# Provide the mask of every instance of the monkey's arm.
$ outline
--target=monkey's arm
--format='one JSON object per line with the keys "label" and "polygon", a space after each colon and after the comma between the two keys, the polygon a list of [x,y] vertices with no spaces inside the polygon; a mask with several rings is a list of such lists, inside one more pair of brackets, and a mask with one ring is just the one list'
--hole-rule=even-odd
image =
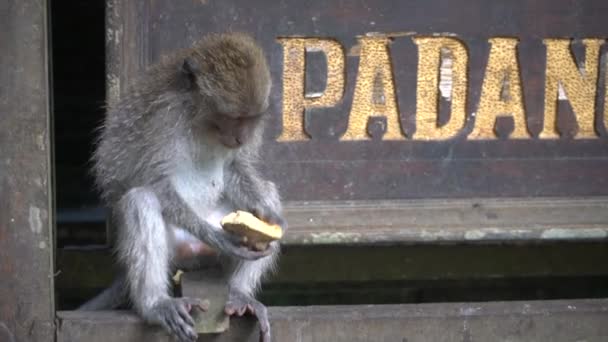
{"label": "monkey's arm", "polygon": [[190,226],[191,228],[203,242],[209,246],[203,246],[207,249],[211,248],[234,257],[247,260],[255,260],[266,256],[270,254],[270,251],[254,251],[241,244],[242,237],[231,234],[223,230],[213,227],[205,221],[201,220],[198,220]]}
{"label": "monkey's arm", "polygon": [[250,212],[259,218],[271,224],[276,224],[282,227],[284,231],[287,229],[287,223],[283,217],[281,201],[275,184],[262,178],[257,170],[249,160],[242,158],[237,158],[231,164],[227,173],[226,186],[224,196],[238,209]]}
{"label": "monkey's arm", "polygon": [[[247,158],[238,158],[233,161],[226,173],[224,196],[233,204],[235,208],[250,212],[259,218],[271,224],[278,224],[285,231],[288,225],[282,215],[282,208],[279,195],[274,183],[262,179],[252,163]],[[253,314],[257,317],[260,324],[260,342],[271,342],[271,330],[266,307],[260,302],[254,298],[254,294],[260,283],[261,276],[274,266],[279,252],[279,245],[277,241],[272,241],[266,251],[272,251],[272,256],[251,262],[244,262],[240,263],[230,281],[230,295],[225,307],[225,312],[230,315],[241,315],[246,312]]]}
{"label": "monkey's arm", "polygon": [[177,192],[174,187],[170,182],[166,181],[161,186],[163,194],[163,216],[167,217],[172,224],[185,229],[193,234],[207,245],[206,248],[210,248],[222,253],[241,259],[250,260],[255,260],[269,255],[271,251],[254,251],[241,244],[242,237],[231,234],[220,228],[212,226],[209,222],[199,216]]}
{"label": "monkey's arm", "polygon": [[129,190],[118,202],[113,208],[113,216],[115,220],[117,231],[117,256],[125,268],[128,291],[135,310],[148,322],[160,324],[167,330],[184,342],[189,342],[197,340],[197,335],[193,327],[194,323],[189,313],[193,307],[205,308],[199,299],[189,298],[174,298],[170,296],[170,289],[168,279],[172,252],[168,231],[162,213],[162,206],[155,192],[151,188],[142,187]]}

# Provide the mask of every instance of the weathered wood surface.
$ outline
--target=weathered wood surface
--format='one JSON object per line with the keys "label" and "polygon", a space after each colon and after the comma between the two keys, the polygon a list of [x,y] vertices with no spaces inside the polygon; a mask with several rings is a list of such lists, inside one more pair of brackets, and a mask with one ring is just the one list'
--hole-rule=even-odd
{"label": "weathered wood surface", "polygon": [[51,157],[47,45],[47,1],[40,0],[4,1],[0,3],[0,115],[2,119],[0,126],[0,191],[2,198],[0,202],[0,341],[21,342],[54,341],[53,246],[52,232],[53,212],[51,186]]}
{"label": "weathered wood surface", "polygon": [[[283,0],[250,2],[241,0],[221,1],[141,1],[111,0],[108,9],[108,94],[114,100],[135,75],[173,50],[185,47],[209,32],[244,31],[253,34],[268,53],[274,82],[271,111],[272,117],[267,133],[264,153],[266,174],[278,183],[285,198],[291,200],[347,200],[425,198],[552,196],[584,196],[608,194],[608,153],[606,132],[601,120],[604,111],[605,63],[598,63],[598,80],[595,109],[595,129],[601,136],[591,139],[571,139],[576,131],[573,110],[567,101],[558,101],[558,126],[563,134],[561,139],[537,138],[543,126],[545,95],[552,96],[554,91],[545,91],[545,66],[548,53],[542,39],[559,38],[579,40],[572,46],[572,53],[580,67],[586,53],[579,39],[608,37],[608,27],[605,23],[608,7],[605,0],[581,1],[572,0],[512,1],[502,2],[475,0],[375,1],[344,2]],[[465,46],[468,54],[468,79],[465,128],[454,138],[442,141],[405,140],[387,141],[378,139],[346,141],[340,140],[353,116],[352,106],[361,53],[356,37],[376,32],[391,39],[390,54],[400,121],[411,135],[417,112],[416,94],[418,49],[412,38],[426,36],[458,38]],[[294,36],[329,38],[342,45],[345,57],[344,96],[332,107],[308,108],[304,127],[311,140],[279,142],[275,141],[286,128],[284,103],[283,88],[284,80],[283,47],[277,38]],[[489,38],[513,37],[519,40],[517,48],[523,98],[531,139],[506,139],[506,134],[514,124],[511,118],[501,118],[496,125],[501,137],[495,140],[470,140],[467,136],[480,119],[475,119],[490,52]],[[306,94],[323,93],[326,83],[327,62],[321,53],[311,53],[306,62],[305,88]],[[441,95],[440,122],[448,120],[449,102]],[[608,45],[602,44],[599,54],[604,56]],[[297,122],[301,118],[291,117],[289,122]]]}
{"label": "weathered wood surface", "polygon": [[[608,300],[572,300],[566,301],[523,302],[493,302],[487,303],[351,306],[273,307],[269,310],[275,342],[322,341],[342,342],[385,341],[463,341],[578,341],[599,342],[608,340]],[[147,341],[151,342],[170,341],[169,337],[158,328],[146,326],[133,314],[126,312],[65,312],[58,312],[59,325],[57,337],[59,342]],[[199,337],[199,341],[258,341],[257,328],[252,319],[234,319],[229,331],[225,334]]]}
{"label": "weathered wood surface", "polygon": [[605,240],[608,236],[608,200],[604,198],[589,198],[585,199],[492,199],[380,201],[305,203],[294,204],[288,207],[286,216],[291,228],[284,238],[286,244],[337,244],[444,242],[539,241],[564,240]]}
{"label": "weathered wood surface", "polygon": [[[384,243],[389,244],[483,242],[525,241],[604,240],[608,239],[608,197],[584,198],[490,199],[477,198],[471,199],[439,199],[384,201],[348,201],[288,202],[285,206],[285,214],[290,229],[281,241],[286,245],[319,245]],[[78,239],[78,235],[85,235],[89,243],[106,244],[104,210],[94,210],[84,215],[78,212],[65,214],[60,222],[66,224],[58,233],[63,240]],[[86,234],[82,231],[87,225],[91,225]]]}

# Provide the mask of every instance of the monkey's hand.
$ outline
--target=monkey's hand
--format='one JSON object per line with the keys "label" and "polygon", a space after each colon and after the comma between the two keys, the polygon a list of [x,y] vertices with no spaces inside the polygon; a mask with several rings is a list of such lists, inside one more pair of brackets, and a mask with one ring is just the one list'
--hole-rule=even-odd
{"label": "monkey's hand", "polygon": [[234,315],[241,316],[246,313],[251,314],[256,316],[260,325],[260,342],[271,342],[271,331],[266,307],[254,298],[234,288],[231,287],[228,301],[225,306],[225,313],[229,315]]}
{"label": "monkey's hand", "polygon": [[256,205],[246,210],[248,211],[261,220],[267,223],[272,225],[276,225],[280,226],[283,232],[287,230],[287,223],[281,214],[272,208],[267,206],[260,205]]}
{"label": "monkey's hand", "polygon": [[147,314],[150,318],[150,321],[158,323],[173,336],[177,337],[180,342],[193,342],[197,340],[198,336],[194,329],[194,321],[190,315],[190,311],[195,308],[206,311],[208,307],[208,304],[199,299],[183,297],[181,298],[169,298],[161,301],[152,308],[151,312]]}
{"label": "monkey's hand", "polygon": [[225,238],[220,240],[220,249],[226,253],[238,258],[249,260],[256,260],[261,258],[270,255],[274,252],[274,248],[268,248],[264,250],[260,251],[254,250],[248,247],[243,244],[244,241],[242,236],[239,236],[231,233],[225,232],[218,232],[218,234],[222,234]]}

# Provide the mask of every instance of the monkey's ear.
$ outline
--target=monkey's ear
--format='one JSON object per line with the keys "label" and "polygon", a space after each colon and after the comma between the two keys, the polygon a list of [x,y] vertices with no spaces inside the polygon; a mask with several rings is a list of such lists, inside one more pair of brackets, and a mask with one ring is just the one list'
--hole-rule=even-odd
{"label": "monkey's ear", "polygon": [[200,70],[199,66],[197,62],[194,58],[190,57],[186,57],[183,62],[183,63],[181,67],[181,71],[184,76],[189,83],[187,84],[191,87],[195,87],[196,85],[196,74],[200,72]]}

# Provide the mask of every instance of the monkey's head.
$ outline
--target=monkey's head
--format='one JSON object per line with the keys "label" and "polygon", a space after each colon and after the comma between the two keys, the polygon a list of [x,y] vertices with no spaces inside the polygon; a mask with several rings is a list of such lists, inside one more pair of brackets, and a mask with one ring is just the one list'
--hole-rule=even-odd
{"label": "monkey's head", "polygon": [[204,108],[200,114],[201,124],[212,134],[216,134],[221,143],[230,148],[237,148],[247,143],[254,135],[269,105],[268,100],[271,84],[271,79],[266,59],[262,50],[251,37],[243,34],[232,34],[211,35],[195,45],[183,62],[182,71],[189,81],[191,89],[197,97]]}

